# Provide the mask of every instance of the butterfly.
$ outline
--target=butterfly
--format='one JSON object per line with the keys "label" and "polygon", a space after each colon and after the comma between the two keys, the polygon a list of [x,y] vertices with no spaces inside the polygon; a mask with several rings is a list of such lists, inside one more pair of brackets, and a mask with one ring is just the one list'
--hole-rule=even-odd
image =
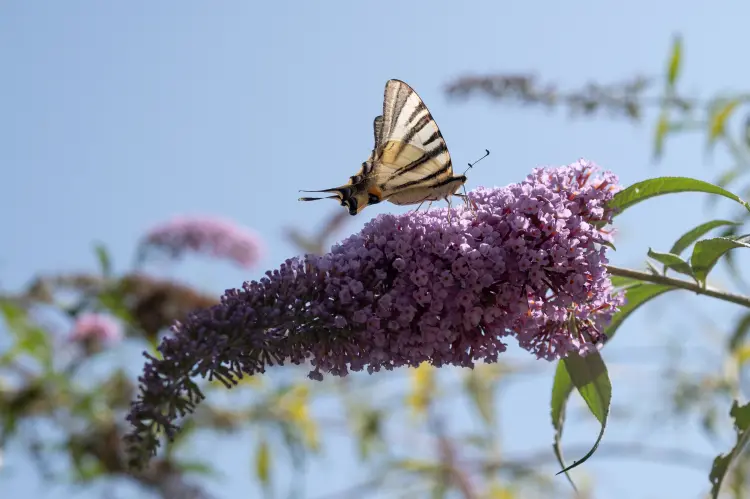
{"label": "butterfly", "polygon": [[450,155],[445,141],[434,119],[417,93],[403,81],[392,79],[386,82],[382,114],[374,119],[374,147],[368,159],[362,163],[360,170],[350,178],[347,184],[337,187],[314,191],[299,191],[333,194],[325,197],[301,197],[299,201],[310,201],[322,199],[336,199],[348,210],[350,215],[356,215],[366,207],[386,200],[397,205],[421,204],[426,201],[446,200],[450,207],[450,197],[455,196],[468,200],[467,194],[457,194],[458,189],[464,186],[467,179],[466,175],[454,175]]}

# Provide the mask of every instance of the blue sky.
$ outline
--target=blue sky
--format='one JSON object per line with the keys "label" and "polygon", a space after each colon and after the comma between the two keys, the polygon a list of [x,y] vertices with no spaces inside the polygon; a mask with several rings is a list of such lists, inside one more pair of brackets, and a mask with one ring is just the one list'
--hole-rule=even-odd
{"label": "blue sky", "polygon": [[[339,207],[335,202],[297,203],[298,190],[336,186],[357,170],[372,148],[372,118],[381,111],[383,86],[390,77],[405,80],[419,92],[440,126],[456,165],[475,159],[488,147],[493,153],[471,172],[468,187],[502,185],[521,180],[533,166],[569,163],[583,156],[617,173],[624,184],[659,175],[685,175],[710,180],[728,164],[724,155],[705,162],[701,140],[685,137],[668,142],[666,160],[657,166],[650,161],[654,116],[650,115],[641,126],[606,119],[569,121],[564,112],[514,108],[477,99],[461,104],[446,100],[443,86],[455,77],[467,74],[534,72],[565,87],[661,73],[672,34],[679,30],[686,40],[683,90],[703,98],[716,91],[747,89],[750,73],[746,60],[748,6],[727,2],[708,3],[631,1],[626,4],[579,1],[557,3],[412,1],[403,3],[363,2],[201,2],[194,0],[151,2],[4,2],[0,7],[0,157],[0,213],[5,214],[0,252],[0,285],[15,290],[38,272],[94,269],[93,240],[109,246],[118,270],[128,270],[137,238],[150,226],[178,214],[224,215],[262,234],[268,251],[257,270],[246,273],[225,265],[192,260],[170,269],[171,274],[216,293],[256,277],[298,251],[282,235],[288,225],[311,230]],[[727,330],[738,309],[686,296],[659,301],[629,320],[606,354],[613,361],[614,403],[660,408],[658,377],[666,358],[666,345],[678,335],[687,351],[708,350],[694,359],[695,369],[717,367],[709,338]],[[711,216],[731,213],[728,200],[709,216],[701,195],[681,195],[640,205],[617,221],[620,232],[613,264],[639,266],[649,246],[665,251],[683,231]],[[595,457],[585,465],[602,498],[699,497],[707,488],[706,472]],[[502,396],[507,452],[548,446],[552,438],[547,407],[551,382],[551,375],[515,386]],[[647,432],[641,424],[616,419],[602,443],[642,441],[713,455],[718,449],[695,435],[695,424],[677,427],[654,423]],[[69,497],[70,490],[46,490],[23,457],[8,453],[0,485],[8,496]],[[228,471],[217,497],[247,496],[250,438],[228,443],[217,462]],[[307,480],[311,498],[346,482],[346,472],[333,477],[321,464]],[[349,221],[344,233],[354,232],[377,213],[406,210],[384,202]],[[572,443],[592,443],[597,427],[585,422],[572,424],[566,437]],[[701,319],[674,309],[699,305]]]}

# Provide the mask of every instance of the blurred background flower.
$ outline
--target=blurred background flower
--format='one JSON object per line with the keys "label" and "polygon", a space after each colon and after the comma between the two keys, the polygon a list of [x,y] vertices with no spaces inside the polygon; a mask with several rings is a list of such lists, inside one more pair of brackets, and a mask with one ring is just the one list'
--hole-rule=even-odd
{"label": "blurred background flower", "polygon": [[84,313],[77,317],[71,332],[70,341],[81,343],[88,352],[92,353],[101,349],[106,345],[115,343],[121,339],[122,333],[120,325],[111,317],[102,314],[92,313]]}
{"label": "blurred background flower", "polygon": [[211,217],[190,216],[192,217],[179,217],[158,225],[149,230],[140,244],[141,259],[146,260],[155,252],[165,253],[170,258],[176,259],[189,252],[203,253],[213,257],[227,259],[244,268],[249,268],[256,265],[262,253],[262,242],[251,230],[239,226],[227,220]]}

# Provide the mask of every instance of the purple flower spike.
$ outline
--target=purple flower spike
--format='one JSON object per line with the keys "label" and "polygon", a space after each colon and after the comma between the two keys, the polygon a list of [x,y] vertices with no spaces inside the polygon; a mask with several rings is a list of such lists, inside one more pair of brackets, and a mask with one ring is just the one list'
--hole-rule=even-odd
{"label": "purple flower spike", "polygon": [[184,253],[190,251],[208,254],[217,257],[226,258],[245,268],[253,267],[261,257],[262,247],[260,239],[253,233],[228,221],[216,218],[202,217],[180,217],[152,228],[146,235],[141,245],[145,255],[151,249],[163,250],[172,258],[178,258]]}
{"label": "purple flower spike", "polygon": [[446,209],[394,215],[380,215],[324,256],[289,260],[260,280],[226,292],[220,304],[193,314],[184,323],[173,326],[174,336],[165,339],[159,348],[164,360],[149,357],[141,380],[141,393],[128,418],[135,428],[130,435],[133,464],[144,463],[159,445],[153,429],[163,427],[170,438],[178,428],[174,420],[193,409],[203,396],[191,377],[217,377],[230,388],[240,376],[264,373],[266,366],[311,362],[310,378],[322,380],[324,373],[340,376],[365,369],[370,373],[402,366],[417,366],[425,360],[435,366],[450,365],[472,367],[477,360],[493,363],[506,348],[504,337],[515,336],[521,346],[543,359],[555,360],[572,351],[585,355],[599,348],[604,340],[602,330],[623,300],[614,292],[606,270],[605,246],[611,236],[601,228],[612,220],[605,206],[616,190],[616,176],[607,173],[593,180],[594,165],[581,161],[565,167],[534,170],[524,182],[504,188],[480,188],[470,193],[476,213],[463,206],[453,211],[451,223]]}

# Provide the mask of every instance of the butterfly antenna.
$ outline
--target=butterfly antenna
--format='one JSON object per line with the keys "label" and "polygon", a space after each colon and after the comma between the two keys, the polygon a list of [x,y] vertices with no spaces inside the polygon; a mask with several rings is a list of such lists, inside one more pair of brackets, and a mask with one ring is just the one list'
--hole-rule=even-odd
{"label": "butterfly antenna", "polygon": [[469,171],[472,167],[483,159],[487,157],[490,153],[490,152],[487,148],[486,151],[485,155],[484,155],[477,160],[472,163],[468,163],[468,168],[465,170],[464,175]]}

